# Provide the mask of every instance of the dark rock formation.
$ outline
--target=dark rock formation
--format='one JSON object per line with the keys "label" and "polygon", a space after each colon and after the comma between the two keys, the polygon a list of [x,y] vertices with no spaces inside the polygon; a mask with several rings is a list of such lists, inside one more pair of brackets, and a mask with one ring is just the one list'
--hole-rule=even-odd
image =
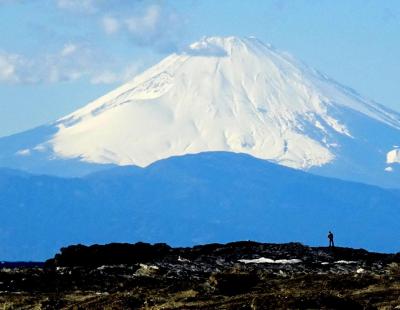
{"label": "dark rock formation", "polygon": [[56,255],[55,258],[47,261],[47,265],[64,266],[91,266],[119,264],[134,264],[140,262],[146,262],[163,258],[170,252],[171,248],[167,245],[162,243],[153,245],[140,242],[135,244],[119,243],[114,243],[106,245],[94,245],[90,246],[78,245],[69,246],[60,250],[61,253]]}
{"label": "dark rock formation", "polygon": [[225,244],[211,244],[185,248],[172,248],[165,244],[115,244],[89,246],[77,245],[64,248],[52,259],[48,260],[44,266],[39,264],[23,265],[3,265],[0,270],[0,304],[19,308],[31,305],[44,309],[104,309],[138,309],[142,308],[161,309],[252,309],[320,308],[335,309],[393,308],[400,304],[400,254],[371,253],[361,249],[310,247],[298,243],[269,244],[244,241]]}
{"label": "dark rock formation", "polygon": [[189,248],[172,248],[165,243],[151,244],[139,242],[134,244],[120,243],[113,243],[105,245],[94,245],[90,246],[78,245],[74,245],[67,247],[61,249],[59,254],[45,263],[49,266],[92,266],[126,264],[133,265],[137,263],[174,261],[179,257],[183,257],[187,260],[208,262],[212,265],[216,259],[222,259],[230,262],[234,262],[240,259],[253,259],[263,256],[274,260],[281,259],[300,259],[305,263],[330,262],[330,263],[341,260],[362,262],[368,264],[379,262],[400,262],[400,253],[396,254],[386,254],[369,252],[363,249],[357,249],[337,247],[332,248],[324,247],[309,247],[298,243],[276,244],[261,243],[250,241],[240,241],[224,244],[215,244],[200,245]]}

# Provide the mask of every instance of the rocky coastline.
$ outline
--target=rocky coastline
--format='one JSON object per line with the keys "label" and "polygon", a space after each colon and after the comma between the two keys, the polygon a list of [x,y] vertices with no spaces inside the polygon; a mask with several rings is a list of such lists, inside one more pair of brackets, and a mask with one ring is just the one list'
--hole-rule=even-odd
{"label": "rocky coastline", "polygon": [[310,247],[298,243],[272,244],[242,241],[225,244],[211,244],[195,246],[190,248],[173,248],[165,244],[148,244],[144,243],[95,245],[90,246],[74,245],[61,249],[59,254],[44,263],[29,263],[0,264],[0,304],[5,309],[209,309],[350,309],[400,309],[400,254],[372,253],[362,249],[317,247]]}

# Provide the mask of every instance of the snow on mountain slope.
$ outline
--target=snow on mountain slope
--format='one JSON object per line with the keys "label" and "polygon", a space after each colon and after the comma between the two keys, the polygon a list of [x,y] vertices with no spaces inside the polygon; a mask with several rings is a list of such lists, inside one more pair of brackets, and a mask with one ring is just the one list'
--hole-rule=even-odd
{"label": "snow on mountain slope", "polygon": [[[295,60],[290,56],[262,43],[254,38],[220,37],[208,37],[191,45],[182,53],[173,54],[124,85],[73,113],[55,122],[55,134],[31,148],[21,148],[16,155],[28,157],[33,152],[50,151],[53,158],[77,159],[90,163],[146,166],[156,161],[173,156],[211,151],[224,151],[246,153],[258,158],[265,159],[287,166],[302,169],[312,169],[323,168],[320,173],[352,179],[349,169],[355,169],[354,179],[369,182],[375,179],[374,175],[362,176],[369,173],[385,173],[387,151],[400,142],[400,115],[362,97],[356,93]],[[375,141],[380,132],[384,138]]]}
{"label": "snow on mountain slope", "polygon": [[[208,151],[230,151],[247,153],[259,158],[273,160],[287,166],[304,169],[325,164],[334,159],[337,142],[331,134],[351,136],[347,126],[329,114],[330,107],[340,105],[351,108],[396,128],[400,128],[399,117],[372,103],[360,100],[337,85],[254,39],[222,38],[211,37],[192,44],[184,54],[174,54],[125,85],[74,113],[60,120],[57,124],[59,131],[49,142],[57,155],[65,158],[80,157],[85,161],[99,163],[132,164],[145,167],[155,161],[175,155]],[[323,139],[316,140],[308,135],[309,126],[318,131]]]}

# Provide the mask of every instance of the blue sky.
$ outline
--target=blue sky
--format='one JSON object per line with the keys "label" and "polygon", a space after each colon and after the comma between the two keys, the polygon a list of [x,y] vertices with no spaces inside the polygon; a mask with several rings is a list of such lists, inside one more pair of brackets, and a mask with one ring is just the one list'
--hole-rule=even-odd
{"label": "blue sky", "polygon": [[398,89],[400,65],[400,0],[336,0],[258,0],[177,0],[173,1],[145,0],[0,0],[0,137],[50,122],[74,110],[117,86],[169,54],[204,36],[213,35],[223,36],[227,35],[254,36],[283,50],[342,83],[355,89],[365,96],[400,112],[400,93]]}

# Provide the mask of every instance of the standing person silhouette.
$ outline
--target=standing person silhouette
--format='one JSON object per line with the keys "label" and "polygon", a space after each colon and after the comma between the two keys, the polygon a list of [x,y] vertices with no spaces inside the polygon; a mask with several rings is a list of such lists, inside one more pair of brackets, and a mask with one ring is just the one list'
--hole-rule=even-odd
{"label": "standing person silhouette", "polygon": [[329,243],[329,247],[334,247],[334,236],[332,232],[330,230],[328,234]]}

